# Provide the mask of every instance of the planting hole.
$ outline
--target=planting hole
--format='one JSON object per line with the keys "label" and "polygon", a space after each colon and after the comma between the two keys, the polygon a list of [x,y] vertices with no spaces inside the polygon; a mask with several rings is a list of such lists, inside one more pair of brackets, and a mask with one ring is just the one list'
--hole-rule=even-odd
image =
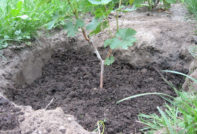
{"label": "planting hole", "polygon": [[[137,121],[137,115],[141,113],[149,114],[157,112],[157,106],[162,106],[165,101],[161,97],[152,95],[137,98],[123,102],[119,104],[116,104],[117,101],[126,97],[142,93],[153,92],[158,92],[167,94],[173,96],[175,96],[173,89],[166,84],[158,73],[153,67],[135,68],[123,63],[115,62],[113,65],[105,67],[104,80],[104,89],[99,89],[99,75],[100,71],[99,60],[92,53],[88,53],[84,51],[68,50],[63,50],[61,49],[56,51],[49,63],[43,68],[42,77],[36,80],[33,84],[24,86],[21,88],[17,87],[7,90],[6,94],[9,99],[20,105],[29,105],[36,109],[45,108],[54,97],[54,99],[48,109],[53,109],[57,107],[61,107],[65,113],[74,115],[78,122],[87,130],[92,131],[96,128],[97,121],[101,120],[105,120],[105,131],[107,134],[139,132],[139,129],[144,126]],[[178,87],[184,80],[182,76],[168,75],[164,74],[165,77]]]}

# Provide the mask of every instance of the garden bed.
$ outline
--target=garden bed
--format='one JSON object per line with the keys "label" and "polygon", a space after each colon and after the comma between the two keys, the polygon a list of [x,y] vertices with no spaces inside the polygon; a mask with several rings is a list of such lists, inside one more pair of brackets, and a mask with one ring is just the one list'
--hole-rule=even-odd
{"label": "garden bed", "polygon": [[[121,99],[132,95],[150,92],[158,92],[170,95],[175,96],[173,89],[168,86],[162,79],[158,72],[154,68],[162,69],[155,65],[138,68],[136,68],[124,63],[117,62],[112,65],[105,68],[104,85],[104,89],[98,89],[99,85],[99,74],[100,70],[99,66],[99,62],[94,54],[83,51],[78,51],[73,49],[65,50],[60,49],[55,52],[50,61],[43,69],[42,77],[36,80],[33,84],[27,85],[23,88],[15,87],[15,89],[11,88],[6,92],[7,97],[12,101],[19,105],[29,105],[36,109],[41,109],[46,107],[53,98],[53,101],[47,109],[54,109],[57,107],[61,107],[66,114],[74,115],[79,123],[87,130],[92,131],[96,128],[97,121],[101,120],[105,120],[106,134],[125,133],[123,134],[137,132],[144,126],[137,121],[138,114],[143,113],[147,114],[157,112],[157,106],[162,106],[165,101],[161,97],[152,95],[137,98],[118,104],[115,103]],[[167,79],[173,82],[173,84],[180,87],[180,83],[184,82],[184,78],[171,75],[167,75],[164,74]]]}
{"label": "garden bed", "polygon": [[[188,46],[195,45],[196,39],[193,32],[195,23],[189,20],[185,20],[186,10],[179,4],[175,4],[168,12],[148,11],[137,11],[121,16],[120,23],[121,28],[129,27],[137,31],[136,37],[137,41],[135,45],[127,50],[115,50],[113,53],[116,59],[113,65],[105,67],[104,80],[104,89],[99,89],[99,78],[100,68],[99,61],[81,34],[74,38],[66,38],[67,34],[62,30],[56,30],[49,32],[44,32],[39,35],[47,35],[47,37],[39,37],[28,46],[24,43],[19,46],[12,46],[0,51],[0,123],[0,134],[6,134],[10,133],[19,134],[35,133],[52,134],[72,133],[87,134],[96,134],[88,131],[96,130],[98,121],[104,121],[106,134],[112,134],[121,133],[125,134],[138,133],[144,126],[138,122],[138,114],[143,113],[148,114],[157,112],[157,106],[162,107],[165,102],[160,96],[151,95],[137,98],[116,104],[117,101],[126,97],[142,93],[153,92],[158,92],[170,95],[175,96],[174,90],[166,84],[159,73],[160,70],[165,69],[174,70],[187,73],[190,65],[193,59],[191,55],[188,51]],[[102,49],[103,43],[110,35],[105,31],[96,36],[92,36],[92,41],[99,50],[102,56],[106,55],[106,50]],[[180,87],[185,78],[175,75],[162,73],[165,78],[173,83],[176,87]],[[111,19],[112,29],[116,29],[116,21]],[[6,96],[7,98],[1,96]]]}

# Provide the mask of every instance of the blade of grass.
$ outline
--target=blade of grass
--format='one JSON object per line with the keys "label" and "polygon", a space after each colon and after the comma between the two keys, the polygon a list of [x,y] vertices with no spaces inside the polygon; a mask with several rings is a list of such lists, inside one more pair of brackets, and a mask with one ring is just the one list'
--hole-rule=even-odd
{"label": "blade of grass", "polygon": [[183,73],[175,71],[169,70],[162,70],[163,72],[176,74],[184,76],[192,80],[193,82],[197,83],[197,79],[195,79],[192,77]]}
{"label": "blade of grass", "polygon": [[164,112],[158,107],[157,108],[161,115],[167,128],[168,134],[175,134],[171,125],[168,118]]}
{"label": "blade of grass", "polygon": [[118,104],[122,102],[127,100],[132,99],[139,97],[150,95],[157,95],[162,96],[166,96],[170,98],[174,98],[172,96],[162,93],[154,92],[152,93],[144,93],[131,96],[125,98],[118,101],[117,102],[116,104]]}

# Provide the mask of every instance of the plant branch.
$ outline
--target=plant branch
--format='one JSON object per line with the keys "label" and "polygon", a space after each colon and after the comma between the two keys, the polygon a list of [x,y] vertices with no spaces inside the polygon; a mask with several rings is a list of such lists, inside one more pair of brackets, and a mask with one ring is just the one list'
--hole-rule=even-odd
{"label": "plant branch", "polygon": [[110,48],[109,48],[106,58],[109,58],[110,57],[112,53],[112,49]]}
{"label": "plant branch", "polygon": [[[109,30],[108,31],[111,38],[113,37],[112,34],[111,30],[110,23],[108,16],[106,18],[108,22],[109,28]],[[109,58],[112,53],[112,49],[110,47],[109,50],[108,50],[106,58]],[[105,10],[107,13],[107,8],[105,4],[104,8],[105,6]]]}
{"label": "plant branch", "polygon": [[86,33],[84,29],[82,27],[82,31],[84,38],[88,41],[89,45],[93,46],[94,50],[95,53],[97,57],[100,61],[101,66],[100,79],[100,87],[102,90],[103,86],[103,81],[104,77],[103,79],[104,71],[104,61],[101,56],[96,46],[94,45],[93,44],[91,40],[86,36]]}
{"label": "plant branch", "polygon": [[116,12],[116,20],[117,32],[119,29],[119,20],[118,19],[119,15],[119,11],[118,10],[120,9],[122,2],[122,0],[119,0],[119,6],[117,11]]}
{"label": "plant branch", "polygon": [[[89,37],[88,37],[84,28],[81,28],[82,32],[83,35],[85,39],[89,44],[91,46],[93,46],[94,50],[95,53],[97,57],[100,61],[101,66],[100,79],[100,88],[103,88],[103,81],[104,67],[104,61],[101,56],[97,48],[92,42]],[[75,10],[74,6],[73,8],[71,3],[70,0],[68,0],[68,2],[71,7],[73,13],[76,19],[78,19],[78,12],[76,8]]]}
{"label": "plant branch", "polygon": [[116,28],[117,26],[116,31],[120,30],[119,29],[119,20],[118,22],[119,13],[120,12],[116,11]]}

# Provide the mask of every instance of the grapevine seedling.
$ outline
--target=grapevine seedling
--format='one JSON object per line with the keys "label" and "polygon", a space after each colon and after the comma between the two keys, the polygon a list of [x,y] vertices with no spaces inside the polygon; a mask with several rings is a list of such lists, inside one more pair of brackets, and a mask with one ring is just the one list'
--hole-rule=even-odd
{"label": "grapevine seedling", "polygon": [[[88,44],[94,48],[94,51],[96,55],[100,62],[100,69],[101,67],[100,76],[100,88],[103,88],[104,65],[110,65],[114,62],[113,51],[113,50],[118,49],[128,49],[128,47],[132,46],[136,39],[134,36],[136,33],[136,31],[130,28],[125,28],[123,29],[119,28],[119,24],[118,19],[119,13],[124,11],[124,6],[122,6],[121,1],[122,0],[119,0],[119,3],[118,8],[115,9],[116,5],[115,4],[112,0],[72,0],[67,0],[69,6],[72,11],[72,16],[68,16],[68,19],[65,26],[66,31],[68,36],[74,36],[78,31],[80,28],[84,38],[88,43]],[[104,41],[104,47],[109,50],[108,51],[105,58],[101,57],[101,55],[96,45],[92,42],[91,37],[92,35],[96,35],[105,29],[107,29],[110,34],[110,38]],[[116,13],[115,17],[116,19],[116,32],[113,36],[112,32],[113,33],[110,29],[110,24],[109,15],[110,15],[112,11]],[[87,25],[85,25],[85,23],[83,19],[85,15],[90,14],[94,16],[94,19]]]}

